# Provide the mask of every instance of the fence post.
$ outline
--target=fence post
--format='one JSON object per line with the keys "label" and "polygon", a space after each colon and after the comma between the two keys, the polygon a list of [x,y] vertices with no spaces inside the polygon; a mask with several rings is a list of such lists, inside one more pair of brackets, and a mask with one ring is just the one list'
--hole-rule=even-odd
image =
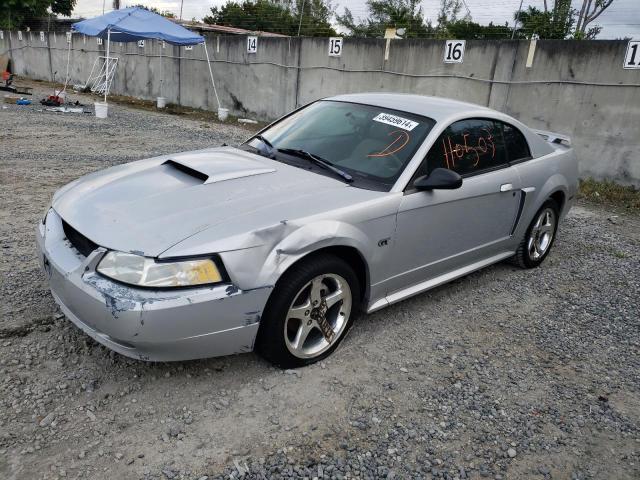
{"label": "fence post", "polygon": [[298,108],[299,104],[299,91],[300,87],[301,61],[301,56],[303,37],[297,37],[296,40],[298,42],[297,65],[296,73],[295,94],[295,102],[294,109]]}
{"label": "fence post", "polygon": [[52,58],[50,41],[50,37],[51,33],[48,31],[46,36],[47,40],[46,46],[48,55],[49,67],[50,81],[52,82],[54,81],[53,74]]}

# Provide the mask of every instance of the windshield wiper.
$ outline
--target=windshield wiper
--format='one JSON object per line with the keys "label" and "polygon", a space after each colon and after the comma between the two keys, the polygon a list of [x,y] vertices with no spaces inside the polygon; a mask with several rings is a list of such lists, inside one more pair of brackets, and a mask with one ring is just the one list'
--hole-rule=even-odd
{"label": "windshield wiper", "polygon": [[252,137],[255,139],[259,140],[265,145],[268,147],[268,155],[272,157],[274,150],[275,152],[275,148],[270,141],[266,139],[263,135],[259,134]]}
{"label": "windshield wiper", "polygon": [[348,183],[353,182],[353,177],[344,171],[336,167],[330,162],[322,158],[303,149],[286,148],[276,149],[276,151],[279,152],[307,159],[320,166],[328,170],[329,170],[343,178]]}

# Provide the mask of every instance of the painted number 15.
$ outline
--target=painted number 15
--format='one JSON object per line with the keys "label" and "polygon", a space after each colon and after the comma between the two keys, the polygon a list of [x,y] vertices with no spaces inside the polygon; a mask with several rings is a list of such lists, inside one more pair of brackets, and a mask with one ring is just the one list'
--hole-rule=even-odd
{"label": "painted number 15", "polygon": [[625,57],[624,66],[625,69],[640,69],[640,41],[630,41],[628,44]]}
{"label": "painted number 15", "polygon": [[445,44],[444,63],[462,63],[463,61],[465,46],[465,40],[447,40]]}
{"label": "painted number 15", "polygon": [[343,39],[340,37],[331,37],[329,40],[329,50],[328,55],[331,56],[341,56],[342,50],[342,45]]}

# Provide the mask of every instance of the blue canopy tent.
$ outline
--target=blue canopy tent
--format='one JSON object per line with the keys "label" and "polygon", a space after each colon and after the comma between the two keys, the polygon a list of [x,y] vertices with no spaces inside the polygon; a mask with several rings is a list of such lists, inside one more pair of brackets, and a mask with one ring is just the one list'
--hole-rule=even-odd
{"label": "blue canopy tent", "polygon": [[[206,44],[204,37],[196,34],[162,16],[140,7],[131,7],[120,10],[115,10],[98,17],[81,21],[73,24],[72,31],[100,38],[107,41],[106,48],[106,73],[108,68],[110,41],[125,42],[135,42],[148,39],[162,40],[173,45],[184,46],[203,44],[212,84],[217,103],[220,109],[220,104],[216,89]],[[105,89],[105,104],[107,100],[108,89]]]}

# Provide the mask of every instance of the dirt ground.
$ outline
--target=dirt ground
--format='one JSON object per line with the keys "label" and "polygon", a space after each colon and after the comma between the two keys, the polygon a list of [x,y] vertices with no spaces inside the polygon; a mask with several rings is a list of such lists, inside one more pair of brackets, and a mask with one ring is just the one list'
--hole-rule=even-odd
{"label": "dirt ground", "polygon": [[[179,363],[155,364],[127,359],[97,344],[66,320],[54,303],[35,259],[34,229],[55,190],[80,175],[121,163],[158,154],[241,142],[251,134],[247,129],[111,104],[110,119],[99,121],[91,114],[51,113],[38,106],[1,105],[0,115],[0,479],[65,478],[103,479],[302,478],[489,478],[640,479],[640,218],[585,204],[575,207],[562,225],[553,251],[540,269],[524,271],[502,263],[360,319],[335,354],[323,363],[295,371],[280,371],[253,354]],[[46,92],[37,86],[35,100]],[[71,96],[89,104],[89,97]]]}

